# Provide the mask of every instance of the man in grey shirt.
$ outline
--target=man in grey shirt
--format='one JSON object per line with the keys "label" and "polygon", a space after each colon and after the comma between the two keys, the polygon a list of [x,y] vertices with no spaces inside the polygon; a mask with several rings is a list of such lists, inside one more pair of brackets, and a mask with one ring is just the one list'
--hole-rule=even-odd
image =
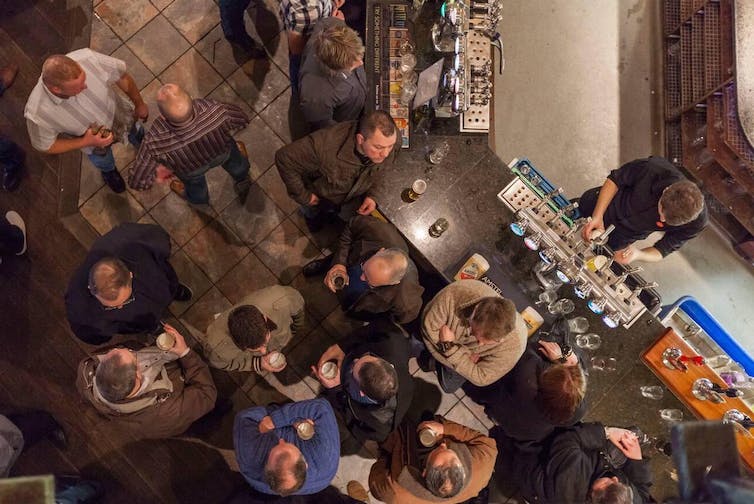
{"label": "man in grey shirt", "polygon": [[332,17],[318,21],[304,50],[299,80],[299,96],[301,109],[306,120],[313,131],[340,122],[358,119],[362,113],[366,98],[366,74],[363,66],[364,46],[356,31],[346,26],[342,20]]}

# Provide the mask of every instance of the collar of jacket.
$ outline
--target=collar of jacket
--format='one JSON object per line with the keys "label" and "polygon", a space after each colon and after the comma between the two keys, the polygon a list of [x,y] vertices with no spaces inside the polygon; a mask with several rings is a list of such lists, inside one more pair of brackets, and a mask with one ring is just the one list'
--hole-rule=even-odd
{"label": "collar of jacket", "polygon": [[96,358],[91,358],[83,370],[86,376],[86,383],[91,395],[91,400],[106,408],[116,414],[127,415],[143,410],[157,403],[163,402],[170,397],[173,391],[173,384],[169,377],[167,369],[163,366],[160,373],[160,377],[153,382],[150,387],[137,397],[115,402],[111,402],[105,399],[100,393],[96,385],[95,371],[97,362]]}
{"label": "collar of jacket", "polygon": [[366,167],[361,161],[356,154],[356,137],[359,121],[352,121],[351,125],[348,129],[338,150],[337,157],[340,161],[348,162],[347,163],[362,167]]}

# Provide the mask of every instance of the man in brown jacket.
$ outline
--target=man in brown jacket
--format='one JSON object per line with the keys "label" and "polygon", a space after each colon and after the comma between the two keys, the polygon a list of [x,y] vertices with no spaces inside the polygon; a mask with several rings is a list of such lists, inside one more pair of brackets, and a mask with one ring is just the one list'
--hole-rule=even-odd
{"label": "man in brown jacket", "polygon": [[84,359],[79,366],[76,384],[78,390],[99,412],[131,431],[138,438],[165,438],[183,433],[193,422],[208,413],[214,407],[217,396],[217,391],[207,366],[198,355],[187,346],[182,335],[166,324],[164,331],[173,336],[175,343],[169,350],[163,351],[156,347],[149,347],[136,351],[126,348],[114,348],[105,353]]}
{"label": "man in brown jacket", "polygon": [[386,112],[378,110],[365,114],[359,121],[347,121],[315,132],[276,151],[276,166],[291,198],[298,202],[310,228],[316,230],[322,227],[328,214],[332,216],[341,205],[359,197],[365,195],[357,211],[360,215],[369,215],[378,205],[370,193],[373,177],[385,161],[394,162],[395,157],[394,148],[398,139],[398,130],[392,117]]}
{"label": "man in brown jacket", "polygon": [[436,366],[440,384],[446,392],[451,393],[458,389],[466,380],[478,387],[489,386],[509,372],[524,353],[527,340],[527,331],[524,321],[511,301],[501,297],[489,286],[479,280],[461,280],[452,283],[443,289],[425,306],[422,323],[422,337],[428,351],[441,366]]}
{"label": "man in brown jacket", "polygon": [[[359,216],[351,218],[341,235],[335,253],[322,259],[312,261],[303,268],[304,275],[311,276],[328,271],[324,283],[332,292],[336,292],[342,307],[346,314],[357,319],[369,321],[382,314],[389,314],[398,324],[406,324],[416,319],[421,309],[423,288],[419,283],[417,268],[408,256],[408,246],[393,225],[371,216]],[[345,279],[341,289],[334,284],[337,277]]]}
{"label": "man in brown jacket", "polygon": [[[477,431],[443,418],[440,422],[432,421],[424,422],[416,428],[409,422],[403,422],[381,446],[383,453],[372,467],[369,476],[369,487],[374,497],[388,504],[427,504],[441,502],[448,504],[461,503],[473,498],[487,486],[493,472],[498,451],[494,440]],[[427,428],[432,430],[438,443],[433,447],[425,448],[418,442],[418,432]]]}

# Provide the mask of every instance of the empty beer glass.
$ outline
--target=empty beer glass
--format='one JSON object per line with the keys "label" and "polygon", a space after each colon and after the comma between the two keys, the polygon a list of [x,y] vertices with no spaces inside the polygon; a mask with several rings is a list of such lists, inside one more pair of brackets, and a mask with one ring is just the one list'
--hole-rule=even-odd
{"label": "empty beer glass", "polygon": [[679,422],[683,420],[683,411],[676,409],[660,409],[659,412],[661,418],[666,421],[672,423]]}
{"label": "empty beer glass", "polygon": [[640,391],[642,396],[654,400],[661,400],[664,394],[664,389],[660,386],[641,386]]}
{"label": "empty beer glass", "polygon": [[567,320],[568,329],[573,333],[580,334],[584,333],[588,330],[589,326],[589,321],[584,317],[581,316],[572,318]]}
{"label": "empty beer glass", "polygon": [[563,298],[557,301],[548,306],[548,312],[555,315],[565,315],[571,313],[576,308],[572,300]]}
{"label": "empty beer glass", "polygon": [[587,334],[580,334],[575,337],[575,343],[577,347],[589,350],[595,350],[599,348],[601,344],[601,339],[599,335],[592,333]]}

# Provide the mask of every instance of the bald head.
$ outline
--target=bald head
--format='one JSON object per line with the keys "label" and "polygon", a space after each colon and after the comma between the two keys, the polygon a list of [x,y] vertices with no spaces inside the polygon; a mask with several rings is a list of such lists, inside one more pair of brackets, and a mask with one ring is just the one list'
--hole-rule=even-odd
{"label": "bald head", "polygon": [[363,264],[363,268],[364,274],[370,286],[375,287],[386,285],[394,285],[399,283],[405,275],[408,268],[408,258],[405,252],[400,249],[394,248],[388,249],[381,249]]}
{"label": "bald head", "polygon": [[165,84],[157,91],[157,101],[158,107],[161,113],[169,122],[179,124],[191,119],[193,112],[192,98],[187,92],[175,84]]}

